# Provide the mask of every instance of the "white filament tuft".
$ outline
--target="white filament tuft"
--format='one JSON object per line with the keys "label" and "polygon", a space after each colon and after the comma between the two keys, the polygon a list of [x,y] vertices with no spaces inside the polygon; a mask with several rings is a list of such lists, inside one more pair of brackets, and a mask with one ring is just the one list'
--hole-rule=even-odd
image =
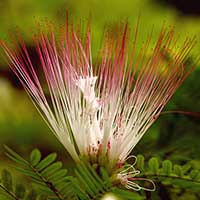
{"label": "white filament tuft", "polygon": [[[117,177],[120,181],[122,185],[128,189],[137,191],[141,190],[150,191],[155,191],[156,187],[154,182],[150,179],[144,178],[137,178],[136,176],[140,174],[140,171],[135,169],[134,165],[135,165],[137,161],[137,157],[136,157],[132,155],[132,156],[127,157],[126,161],[127,160],[131,158],[133,158],[135,159],[133,163],[132,164],[128,164],[124,165],[124,169],[120,172],[117,175]],[[151,187],[149,188],[140,186],[139,184],[134,181],[143,181],[147,182],[151,184]]]}

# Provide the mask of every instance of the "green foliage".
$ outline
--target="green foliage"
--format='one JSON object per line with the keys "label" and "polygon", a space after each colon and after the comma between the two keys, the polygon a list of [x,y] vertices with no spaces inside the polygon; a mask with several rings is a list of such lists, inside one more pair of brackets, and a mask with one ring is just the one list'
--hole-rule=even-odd
{"label": "green foliage", "polygon": [[[31,178],[36,183],[40,186],[40,190],[44,191],[42,192],[47,194],[52,197],[50,198],[53,199],[65,199],[69,197],[73,196],[73,190],[71,187],[70,181],[68,181],[66,176],[67,172],[67,170],[62,168],[62,164],[61,162],[57,162],[55,161],[57,156],[55,153],[50,154],[46,157],[43,159],[41,159],[41,153],[36,149],[32,151],[30,157],[30,161],[25,160],[8,147],[5,147],[7,151],[7,155],[14,161],[20,165],[17,169],[22,173],[27,176]],[[35,193],[35,191],[31,191],[32,198],[34,199]],[[72,193],[69,193],[69,191],[72,191]],[[65,188],[65,190],[62,189]]]}
{"label": "green foliage", "polygon": [[[157,158],[154,157],[149,159],[148,163],[149,164],[145,166],[145,171],[143,165],[140,169],[140,165],[137,165],[138,169],[142,171],[144,171],[139,175],[142,177],[146,177],[151,178],[151,179],[156,181],[159,185],[160,182],[162,185],[166,185],[168,187],[176,187],[193,191],[200,191],[200,171],[197,169],[193,169],[191,164],[189,162],[181,166],[176,164],[174,166],[170,160],[167,160],[161,161]],[[143,160],[145,159],[140,157],[142,157],[142,155],[138,155],[138,160]]]}
{"label": "green foliage", "polygon": [[[100,166],[97,170],[96,166],[92,166],[87,162],[83,159],[78,163],[75,170],[74,169],[75,176],[69,176],[67,173],[67,169],[64,169],[62,163],[56,160],[57,155],[54,153],[50,154],[46,157],[42,158],[40,151],[37,149],[35,149],[31,152],[29,160],[26,160],[19,155],[11,149],[9,147],[5,147],[7,156],[11,159],[18,164],[17,168],[21,173],[27,177],[31,178],[33,184],[37,190],[30,190],[27,194],[25,199],[33,200],[35,199],[39,200],[48,199],[54,200],[75,199],[87,200],[91,199],[100,199],[106,194],[110,192],[114,194],[120,198],[125,199],[129,196],[129,199],[143,200],[142,196],[136,193],[119,188],[119,181],[116,185],[116,179],[114,182],[112,176],[111,178],[105,168],[101,167]],[[23,195],[25,191],[22,185],[17,185],[17,197]],[[9,188],[12,184],[7,184]]]}
{"label": "green foliage", "polygon": [[162,165],[163,173],[169,176],[172,172],[172,164],[170,160],[164,160],[162,163]]}
{"label": "green foliage", "polygon": [[148,161],[148,165],[150,170],[151,171],[156,174],[158,173],[159,166],[159,162],[157,158],[154,157],[152,158]]}
{"label": "green foliage", "polygon": [[141,170],[142,173],[144,170],[144,156],[143,155],[139,155],[138,154],[137,159],[136,167]]}
{"label": "green foliage", "polygon": [[127,191],[117,188],[115,188],[111,190],[113,194],[114,194],[120,198],[122,199],[137,200],[141,200],[145,199],[144,197],[139,195],[139,194],[131,192],[132,191]]}
{"label": "green foliage", "polygon": [[30,188],[27,188],[25,183],[19,183],[13,184],[13,182],[14,182],[10,172],[6,169],[3,169],[1,173],[0,182],[0,193],[1,193],[7,197],[7,199],[24,200],[34,200],[38,199],[39,200],[43,198],[44,199],[45,199],[44,196],[39,196],[41,195],[37,194],[35,190]]}
{"label": "green foliage", "polygon": [[13,192],[13,188],[12,177],[10,173],[5,169],[2,171],[1,177],[2,175],[2,183],[3,185],[8,191]]}
{"label": "green foliage", "polygon": [[17,169],[23,174],[32,180],[32,186],[28,185],[24,182],[16,183],[13,180],[11,175],[8,170],[2,170],[0,186],[0,193],[2,193],[8,197],[8,199],[23,200],[58,200],[71,199],[78,200],[101,199],[106,194],[112,193],[120,199],[128,199],[141,200],[146,198],[152,194],[153,198],[157,195],[162,196],[163,190],[165,196],[170,188],[185,190],[186,189],[195,192],[200,192],[200,171],[193,166],[189,162],[182,165],[173,165],[170,160],[165,160],[163,161],[155,157],[151,158],[146,162],[143,155],[137,155],[137,162],[135,168],[141,171],[141,174],[135,178],[147,178],[153,180],[157,187],[156,192],[152,193],[143,191],[139,192],[134,192],[131,190],[126,190],[116,178],[116,174],[109,175],[106,169],[102,166],[90,165],[84,158],[79,162],[74,170],[74,176],[69,176],[67,169],[63,168],[62,162],[57,161],[55,152],[50,154],[43,159],[40,152],[38,149],[34,149],[30,154],[30,158],[26,160],[9,148],[5,146],[8,157],[17,163]]}
{"label": "green foliage", "polygon": [[41,158],[41,154],[39,150],[38,149],[34,149],[31,153],[30,158],[30,163],[34,166],[35,166],[40,162]]}

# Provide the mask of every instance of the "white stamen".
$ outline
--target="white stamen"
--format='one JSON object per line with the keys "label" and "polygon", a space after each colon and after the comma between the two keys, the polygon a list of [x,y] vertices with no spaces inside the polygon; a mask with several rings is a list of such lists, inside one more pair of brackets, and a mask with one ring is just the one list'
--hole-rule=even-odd
{"label": "white stamen", "polygon": [[99,103],[98,99],[95,94],[95,85],[97,78],[92,76],[90,77],[83,78],[81,77],[78,81],[77,79],[76,84],[80,89],[86,102],[84,109],[86,113],[85,121],[85,125],[86,123],[88,127],[87,131],[90,133],[85,133],[89,135],[88,136],[89,145],[95,150],[93,151],[97,151],[100,143],[102,142],[103,134],[102,136],[101,125],[101,120],[102,119],[98,118],[98,112],[100,112],[101,107]]}

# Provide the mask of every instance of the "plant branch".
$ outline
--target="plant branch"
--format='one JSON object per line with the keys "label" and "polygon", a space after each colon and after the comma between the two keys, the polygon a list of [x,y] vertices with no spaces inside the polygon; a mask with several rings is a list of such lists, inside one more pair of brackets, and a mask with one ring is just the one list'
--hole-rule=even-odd
{"label": "plant branch", "polygon": [[49,182],[46,178],[42,176],[34,166],[29,163],[29,165],[35,174],[44,182],[47,186],[60,200],[64,200],[64,198],[61,194],[60,195],[58,191],[53,184]]}
{"label": "plant branch", "polygon": [[21,199],[17,199],[19,198],[15,196],[15,194],[6,189],[3,185],[0,184],[0,188],[4,191],[10,196],[14,199],[16,200],[20,200]]}
{"label": "plant branch", "polygon": [[172,176],[164,175],[150,174],[142,174],[146,177],[150,177],[148,176],[159,178],[159,177],[163,178],[167,178],[176,179],[182,180],[195,183],[199,183],[200,185],[200,181],[198,181],[191,179],[181,177],[177,176]]}

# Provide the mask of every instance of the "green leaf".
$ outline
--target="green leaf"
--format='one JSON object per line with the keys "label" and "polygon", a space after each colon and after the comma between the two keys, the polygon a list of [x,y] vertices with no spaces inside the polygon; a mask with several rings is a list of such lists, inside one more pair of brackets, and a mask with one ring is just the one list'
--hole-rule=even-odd
{"label": "green leaf", "polygon": [[12,177],[9,171],[5,169],[3,169],[2,172],[1,177],[2,175],[2,183],[5,188],[10,192],[14,191],[13,190],[13,184]]}
{"label": "green leaf", "polygon": [[[0,184],[0,192],[3,191],[3,195],[4,195],[10,199],[19,200],[20,200],[24,199],[26,191],[25,187],[22,182],[15,184],[17,185],[13,185],[12,177],[10,173],[6,170],[3,170],[2,173],[2,184]],[[1,200],[1,196],[0,198]]]}
{"label": "green leaf", "polygon": [[47,177],[51,175],[57,171],[62,168],[62,162],[56,162],[50,165],[45,169],[41,172],[41,175]]}
{"label": "green leaf", "polygon": [[5,148],[7,152],[6,155],[12,160],[17,163],[21,165],[26,166],[28,165],[28,162],[15,152],[13,150],[6,146],[3,147]]}
{"label": "green leaf", "polygon": [[57,179],[61,179],[61,178],[66,176],[67,174],[67,169],[62,169],[58,171],[53,174],[50,175],[48,179],[53,182],[57,180]]}
{"label": "green leaf", "polygon": [[71,182],[72,185],[74,189],[74,191],[81,200],[83,199],[84,200],[88,200],[91,198],[89,198],[87,193],[86,192],[80,185],[80,183],[76,178],[72,177],[68,177],[68,178]]}
{"label": "green leaf", "polygon": [[16,169],[20,172],[26,176],[28,176],[37,180],[38,180],[38,175],[36,174],[35,173],[32,169],[26,169],[28,168],[25,169],[21,167],[15,167],[15,169]]}
{"label": "green leaf", "polygon": [[182,170],[183,174],[187,173],[192,167],[190,163],[186,163],[186,164],[182,166]]}
{"label": "green leaf", "polygon": [[172,173],[172,164],[170,160],[166,160],[162,162],[162,166],[163,172],[164,174],[169,175]]}
{"label": "green leaf", "polygon": [[190,173],[189,176],[194,180],[198,180],[198,177],[200,173],[199,170],[197,170],[193,169]]}
{"label": "green leaf", "polygon": [[183,171],[181,166],[176,164],[174,166],[174,170],[173,170],[176,175],[180,177],[184,176],[183,175]]}
{"label": "green leaf", "polygon": [[172,179],[171,182],[172,185],[175,185],[181,188],[188,189],[186,190],[200,191],[200,183],[192,182],[188,179],[189,180],[174,179]]}
{"label": "green leaf", "polygon": [[137,156],[137,161],[136,165],[137,169],[141,171],[141,172],[144,171],[144,156],[140,154],[138,155]]}
{"label": "green leaf", "polygon": [[90,183],[88,183],[86,179],[85,180],[85,176],[84,178],[76,169],[75,172],[75,173],[78,179],[82,184],[82,186],[87,192],[88,193],[92,196],[95,196],[95,193],[93,189],[94,189],[92,186],[92,189]]}
{"label": "green leaf", "polygon": [[148,164],[150,171],[156,174],[158,173],[159,167],[159,163],[157,158],[153,157],[148,161]]}
{"label": "green leaf", "polygon": [[50,154],[39,163],[36,167],[37,170],[40,171],[41,171],[55,161],[55,160],[57,156],[57,154],[56,153],[52,153]]}
{"label": "green leaf", "polygon": [[38,149],[34,149],[31,153],[30,158],[30,163],[34,166],[35,166],[40,162],[41,158],[41,154],[39,150]]}
{"label": "green leaf", "polygon": [[[31,177],[38,186],[39,187],[44,189],[44,187],[47,192],[51,194],[51,198],[48,199],[64,199],[65,193],[69,194],[71,190],[71,194],[68,196],[72,196],[75,194],[73,190],[67,185],[69,181],[67,175],[66,177],[67,170],[63,170],[62,167],[62,163],[60,162],[54,162],[57,156],[54,152],[41,160],[41,154],[39,150],[35,149],[31,152],[30,159],[30,161],[27,161],[22,158],[16,153],[12,150],[7,147],[6,146],[8,152],[9,150],[8,156],[13,160],[19,164],[19,167],[16,167],[18,170],[27,176]],[[29,194],[25,198],[29,200],[30,195],[32,199],[36,199],[36,194],[34,190],[31,190]],[[55,174],[59,176],[55,176],[55,175]],[[66,190],[67,192],[64,191]]]}
{"label": "green leaf", "polygon": [[97,186],[98,184],[97,185],[95,178],[94,180],[94,176],[93,178],[90,173],[86,167],[83,163],[81,163],[77,165],[77,173],[79,173],[79,178],[80,176],[82,180],[87,183],[88,186],[92,192],[91,193],[93,193],[93,192],[96,193]]}
{"label": "green leaf", "polygon": [[86,162],[82,163],[82,168],[83,168],[93,184],[94,184],[97,190],[97,187],[99,191],[103,191],[103,182],[92,166],[88,163],[84,163]]}
{"label": "green leaf", "polygon": [[107,171],[104,167],[100,167],[100,172],[101,176],[104,181],[105,187],[111,187],[112,185],[112,183],[109,175]]}

